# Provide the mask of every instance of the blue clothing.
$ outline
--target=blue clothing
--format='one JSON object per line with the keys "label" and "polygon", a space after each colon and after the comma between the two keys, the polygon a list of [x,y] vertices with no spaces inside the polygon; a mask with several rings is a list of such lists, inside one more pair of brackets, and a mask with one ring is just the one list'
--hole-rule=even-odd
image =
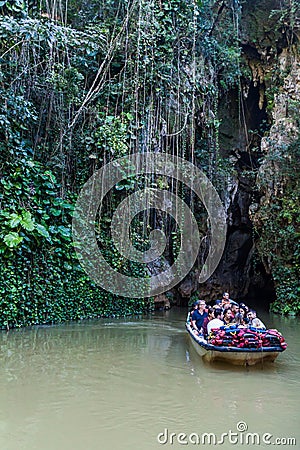
{"label": "blue clothing", "polygon": [[199,330],[202,328],[204,320],[208,315],[207,312],[204,311],[203,314],[200,314],[199,310],[195,310],[193,313],[192,318],[193,321],[196,321],[196,325]]}

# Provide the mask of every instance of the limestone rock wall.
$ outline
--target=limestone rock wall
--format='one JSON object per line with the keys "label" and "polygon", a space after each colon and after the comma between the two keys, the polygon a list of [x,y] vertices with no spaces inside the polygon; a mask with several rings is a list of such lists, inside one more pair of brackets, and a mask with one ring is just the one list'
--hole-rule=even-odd
{"label": "limestone rock wall", "polygon": [[299,136],[299,128],[295,108],[300,99],[300,59],[299,55],[300,19],[293,8],[293,2],[289,2],[290,10],[283,10],[283,2],[275,0],[250,0],[244,3],[241,24],[241,37],[243,65],[244,72],[242,76],[240,89],[233,90],[221,100],[219,110],[221,122],[220,133],[220,148],[223,156],[228,158],[232,167],[229,181],[226,186],[224,202],[227,208],[228,222],[228,235],[225,252],[217,270],[207,284],[198,287],[202,296],[208,299],[217,297],[224,290],[230,290],[232,298],[240,299],[244,297],[260,295],[269,301],[274,300],[275,292],[272,276],[272,269],[267,261],[258,259],[253,227],[259,225],[261,206],[279,193],[283,185],[280,164],[276,159],[267,157],[276,152],[281,152],[284,158],[284,149]]}

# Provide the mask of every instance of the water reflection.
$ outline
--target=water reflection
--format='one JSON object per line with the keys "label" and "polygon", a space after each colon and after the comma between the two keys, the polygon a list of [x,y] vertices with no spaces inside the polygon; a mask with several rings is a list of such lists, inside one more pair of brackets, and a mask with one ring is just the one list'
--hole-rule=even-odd
{"label": "water reflection", "polygon": [[[161,448],[155,437],[166,427],[172,432],[225,432],[230,428],[234,430],[238,421],[243,420],[248,423],[249,430],[256,432],[268,432],[282,436],[297,436],[300,443],[298,427],[299,417],[299,347],[300,341],[299,320],[260,314],[263,321],[283,332],[289,345],[288,350],[279,356],[274,364],[261,367],[240,368],[218,363],[211,365],[205,364],[194,351],[184,329],[185,310],[174,309],[167,313],[159,313],[147,319],[105,320],[51,327],[40,327],[29,330],[18,330],[0,334],[0,347],[2,366],[0,374],[0,448],[6,450],[48,450],[53,449],[94,450],[125,450],[135,448],[142,450]],[[183,448],[178,444],[171,448]]]}

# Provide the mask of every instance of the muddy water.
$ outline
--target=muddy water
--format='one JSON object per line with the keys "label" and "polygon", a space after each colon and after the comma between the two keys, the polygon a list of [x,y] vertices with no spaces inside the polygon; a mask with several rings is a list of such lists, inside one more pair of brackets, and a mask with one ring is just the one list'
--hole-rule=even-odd
{"label": "muddy water", "polygon": [[[185,310],[175,308],[165,313],[159,313],[147,319],[104,320],[44,328],[6,332],[0,334],[1,369],[0,374],[0,450],[7,450],[139,450],[174,448],[213,448],[213,438],[217,443],[217,447],[226,449],[250,447],[243,440],[259,439],[260,448],[275,448],[275,439],[283,439],[285,448],[300,448],[300,351],[300,320],[266,315],[260,316],[268,326],[278,328],[285,336],[289,345],[287,351],[280,355],[274,364],[251,368],[236,368],[221,364],[205,365],[191,346],[184,328]],[[287,445],[289,438],[296,438],[296,445]],[[210,437],[203,437],[203,433],[212,433]]]}

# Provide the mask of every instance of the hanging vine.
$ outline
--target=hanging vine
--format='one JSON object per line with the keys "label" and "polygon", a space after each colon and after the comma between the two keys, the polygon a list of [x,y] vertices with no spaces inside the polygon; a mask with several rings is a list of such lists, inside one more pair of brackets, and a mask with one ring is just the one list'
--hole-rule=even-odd
{"label": "hanging vine", "polygon": [[[0,1],[0,29],[1,45],[0,91],[3,99],[0,106],[1,236],[0,254],[3,277],[7,280],[1,287],[1,326],[12,326],[115,314],[120,306],[117,299],[96,287],[81,270],[74,255],[70,234],[71,212],[76,195],[90,175],[103,165],[121,156],[137,152],[160,152],[182,157],[198,165],[217,183],[222,174],[222,158],[219,151],[219,131],[218,102],[221,94],[239,84],[240,68],[239,26],[240,6],[237,0],[214,1],[206,0],[88,0],[41,0],[37,2],[26,0]],[[200,226],[205,232],[206,224],[201,207],[193,204],[193,196],[178,183],[157,177],[150,176],[142,178],[136,177],[121,183],[109,195],[99,218],[98,236],[116,267],[140,275],[145,272],[136,264],[127,264],[111,245],[107,232],[111,213],[125,193],[130,193],[140,184],[148,186],[159,185],[181,196],[194,208]],[[176,257],[176,225],[168,217],[152,212],[136,220],[132,234],[137,245],[144,246],[149,225],[159,222],[169,235],[168,258]],[[148,301],[125,299],[121,306],[121,313],[138,313],[148,308]]]}

